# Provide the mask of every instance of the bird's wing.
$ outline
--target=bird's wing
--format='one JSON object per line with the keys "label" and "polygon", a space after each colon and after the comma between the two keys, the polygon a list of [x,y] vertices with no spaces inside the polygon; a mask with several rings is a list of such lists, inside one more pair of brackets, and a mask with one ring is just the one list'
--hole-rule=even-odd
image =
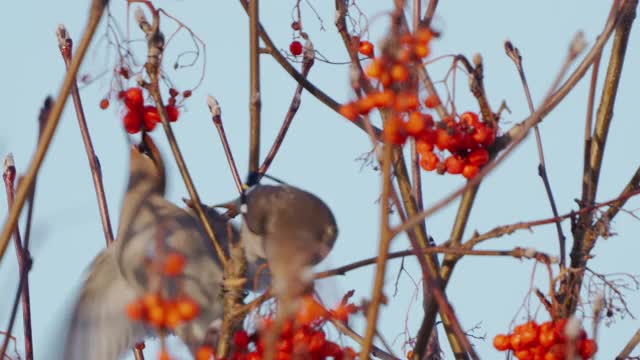
{"label": "bird's wing", "polygon": [[129,348],[150,334],[141,323],[137,323],[127,317],[126,312],[126,305],[137,297],[135,289],[128,284],[117,269],[115,256],[114,245],[100,253],[93,263],[88,277],[72,316],[68,334],[66,339],[65,360],[116,360]]}

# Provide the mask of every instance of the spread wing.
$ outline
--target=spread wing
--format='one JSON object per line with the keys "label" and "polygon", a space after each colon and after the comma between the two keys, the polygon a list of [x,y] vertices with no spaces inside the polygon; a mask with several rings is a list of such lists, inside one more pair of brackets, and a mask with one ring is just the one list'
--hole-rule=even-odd
{"label": "spread wing", "polygon": [[115,256],[114,245],[100,253],[93,263],[84,288],[75,307],[66,341],[65,360],[116,360],[129,348],[150,334],[142,324],[134,322],[128,319],[126,313],[126,305],[137,297],[136,291],[126,281],[117,269]]}

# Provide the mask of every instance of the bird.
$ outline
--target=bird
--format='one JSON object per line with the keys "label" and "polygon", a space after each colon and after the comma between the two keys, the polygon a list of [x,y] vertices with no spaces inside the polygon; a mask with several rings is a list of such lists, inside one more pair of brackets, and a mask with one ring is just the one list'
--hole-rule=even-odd
{"label": "bird", "polygon": [[[148,325],[129,319],[125,310],[128,304],[142,296],[158,283],[148,269],[149,259],[157,256],[159,243],[169,250],[181,254],[185,260],[179,286],[172,280],[163,278],[159,285],[160,291],[170,298],[177,295],[178,288],[199,306],[199,314],[194,320],[179,325],[174,332],[193,353],[211,334],[211,326],[223,317],[222,285],[223,271],[213,248],[195,214],[179,207],[165,199],[165,174],[164,165],[158,149],[149,135],[144,133],[141,144],[131,146],[130,152],[129,179],[121,210],[116,240],[99,254],[91,265],[70,318],[64,352],[64,360],[117,360],[129,348],[149,337],[156,335],[155,330]],[[223,249],[228,249],[228,220],[210,207],[206,214]],[[261,262],[249,263],[248,277],[257,272]],[[230,232],[236,241],[240,233],[233,227]]]}
{"label": "bird", "polygon": [[290,185],[265,185],[257,184],[248,188],[239,200],[239,208],[242,215],[241,238],[244,243],[246,256],[249,262],[265,259],[271,276],[271,290],[276,298],[292,301],[313,292],[313,278],[312,267],[327,257],[333,247],[338,235],[338,230],[335,218],[327,204],[314,194]]}

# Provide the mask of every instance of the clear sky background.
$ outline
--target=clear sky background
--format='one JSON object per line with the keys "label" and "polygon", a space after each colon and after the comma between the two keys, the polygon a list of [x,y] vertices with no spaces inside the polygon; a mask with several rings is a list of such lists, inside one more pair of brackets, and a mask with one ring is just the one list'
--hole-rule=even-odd
{"label": "clear sky background", "polygon": [[[434,24],[443,37],[433,43],[433,56],[461,53],[469,57],[478,52],[484,57],[486,90],[494,109],[505,99],[513,113],[504,113],[503,130],[522,120],[529,112],[514,66],[504,53],[503,41],[509,37],[522,52],[534,103],[541,101],[563,62],[569,42],[577,31],[582,30],[590,46],[604,25],[610,7],[608,1],[441,1]],[[61,336],[63,316],[72,305],[85,270],[104,244],[89,168],[72,107],[68,105],[39,176],[32,242],[34,266],[30,274],[35,357],[44,360]],[[246,169],[248,156],[248,20],[238,1],[166,0],[155,3],[185,22],[208,44],[205,81],[187,103],[174,129],[202,200],[213,205],[236,197],[236,191],[205,102],[206,94],[216,95],[222,107],[223,119],[240,169]],[[367,136],[308,94],[303,92],[302,105],[270,173],[318,195],[328,203],[337,217],[340,233],[335,249],[320,268],[330,268],[377,254],[379,210],[376,200],[381,189],[378,174],[355,159],[371,149]],[[54,34],[57,23],[64,23],[76,41],[86,21],[87,1],[69,0],[62,2],[38,1],[12,1],[0,13],[0,32],[3,36],[3,53],[0,59],[0,108],[0,154],[14,153],[19,173],[25,170],[35,147],[38,111],[46,94],[56,94],[65,71]],[[494,334],[507,331],[511,321],[521,322],[526,313],[519,310],[531,286],[535,263],[507,258],[465,258],[458,264],[447,292],[463,326],[487,340],[472,340],[481,356],[488,359],[501,357],[490,344]],[[533,135],[482,183],[464,238],[475,230],[486,231],[498,225],[552,216],[538,171]],[[560,213],[576,208],[575,199],[580,197],[583,134],[588,82],[583,80],[566,100],[543,121],[541,128],[549,175]],[[632,31],[604,161],[597,200],[615,198],[639,164],[637,138],[640,128],[637,111],[640,50],[637,26]],[[109,90],[108,75],[81,91],[90,129],[102,167],[108,203],[115,229],[127,176],[127,139],[123,134],[117,105],[103,112],[97,105]],[[379,327],[398,355],[403,355],[404,330],[414,337],[423,314],[420,298],[413,281],[419,281],[419,271],[413,260],[405,265],[413,280],[404,272],[400,277],[398,295],[392,296],[400,262],[393,261],[387,271],[389,303],[383,310]],[[638,262],[640,222],[622,212],[612,226],[618,236],[597,242],[590,268],[601,273],[640,273]],[[265,155],[285,115],[296,84],[269,56],[262,56],[262,148]],[[310,0],[322,19],[325,30],[308,5],[303,5],[303,23],[317,50],[334,62],[349,60],[335,27],[333,2]],[[285,50],[291,40],[292,0],[261,1],[262,22],[277,45]],[[333,304],[349,289],[356,289],[355,299],[369,298],[374,275],[372,266],[319,284],[324,299]],[[309,79],[340,102],[352,98],[348,82],[348,66],[316,62]],[[482,248],[510,249],[516,246],[532,246],[556,255],[558,251],[555,229],[551,226],[486,242]],[[627,317],[600,329],[600,358],[605,359],[615,356],[640,326],[640,321]],[[0,329],[6,326],[18,275],[12,244],[0,264]],[[430,205],[464,183],[464,178],[426,173],[423,178],[425,202]],[[370,18],[370,40],[376,43],[386,31],[385,11],[390,9],[391,1],[361,0],[357,2]],[[187,193],[160,129],[153,132],[168,160],[168,199],[178,203]],[[428,231],[439,244],[448,238],[457,202],[427,220]],[[113,59],[105,58],[104,43],[95,42],[81,73],[96,74],[109,69]],[[168,73],[179,88],[192,87],[200,74],[197,68]],[[477,105],[467,93],[465,77],[459,75],[457,107],[477,111]],[[172,42],[167,58],[190,47],[188,36]],[[640,311],[640,293],[627,291],[627,304],[636,316]],[[124,1],[112,1],[112,13],[124,27]],[[445,60],[432,66],[432,78],[442,79],[449,64]],[[546,289],[546,274],[536,270],[533,285]],[[395,250],[408,248],[408,240],[399,236],[392,245]],[[6,218],[5,193],[0,190],[0,218]],[[19,319],[14,330],[22,350],[22,329]],[[640,201],[631,199],[626,208],[639,208]],[[541,310],[537,319],[544,322],[549,317]],[[354,320],[357,329],[362,332],[364,321]],[[605,66],[609,54],[607,46],[602,60]],[[570,235],[569,224],[564,224],[565,234]],[[443,347],[447,349],[446,338],[441,336]],[[538,300],[532,299],[532,313]]]}

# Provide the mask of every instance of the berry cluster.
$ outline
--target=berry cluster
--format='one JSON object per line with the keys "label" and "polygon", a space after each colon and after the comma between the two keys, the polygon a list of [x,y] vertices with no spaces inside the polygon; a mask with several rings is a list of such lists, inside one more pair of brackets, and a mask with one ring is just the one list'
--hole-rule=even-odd
{"label": "berry cluster", "polygon": [[[145,325],[156,329],[158,334],[165,334],[176,329],[179,325],[193,320],[199,315],[200,307],[194,300],[185,295],[179,293],[173,296],[167,296],[160,291],[150,291],[126,305],[126,313],[129,319],[136,321],[143,322]],[[153,271],[152,275],[160,275],[166,280],[172,279],[180,282],[179,276],[183,274],[186,260],[182,254],[174,252],[169,252],[160,257],[152,259],[147,263],[149,271]],[[162,347],[158,357],[159,360],[170,360],[171,358],[165,347],[164,336],[161,340]],[[198,360],[210,359],[209,357],[198,358]]]}
{"label": "berry cluster", "polygon": [[[440,173],[460,174],[469,179],[476,175],[481,167],[489,161],[488,147],[494,142],[496,135],[496,127],[479,119],[478,115],[472,112],[466,112],[457,117],[446,117],[437,122],[426,110],[440,105],[439,98],[435,94],[424,99],[422,107],[417,90],[417,75],[414,70],[430,52],[429,45],[433,35],[429,29],[420,29],[414,34],[406,33],[398,36],[397,41],[390,41],[382,55],[373,59],[366,69],[366,76],[377,80],[383,89],[368,94],[358,100],[343,105],[339,110],[343,116],[353,121],[360,115],[367,115],[372,109],[379,109],[387,113],[383,128],[383,140],[390,144],[403,145],[409,136],[416,139],[417,150],[420,155],[420,165],[426,172],[435,170]],[[361,40],[359,50],[364,55],[373,55],[373,45]]]}
{"label": "berry cluster", "polygon": [[[126,311],[129,318],[136,321],[141,321],[151,326],[160,330],[172,330],[182,323],[193,320],[199,314],[199,306],[191,299],[185,296],[179,296],[174,299],[169,299],[157,292],[150,292],[131,302],[127,306]],[[164,277],[175,278],[183,273],[186,260],[182,254],[172,252],[168,252],[162,259],[159,264],[155,264]]]}
{"label": "berry cluster", "polygon": [[[526,323],[516,326],[512,334],[502,334],[496,335],[493,341],[494,347],[500,351],[505,351],[509,350],[513,351],[515,357],[520,360],[562,360],[567,359],[568,351],[568,347],[570,342],[567,333],[567,319],[557,319],[559,320],[545,322],[539,325],[534,321],[530,321]],[[582,359],[589,359],[594,355],[597,350],[597,343],[592,339],[587,338],[586,332],[582,329],[580,329],[573,343],[575,354]]]}
{"label": "berry cluster", "polygon": [[[138,87],[134,87],[121,91],[118,95],[119,99],[123,101],[126,109],[126,113],[123,117],[123,124],[127,132],[131,134],[137,133],[143,129],[146,131],[152,131],[160,120],[157,107],[149,104],[145,105],[143,96],[142,89]],[[170,89],[170,96],[168,104],[165,108],[170,122],[176,122],[179,116],[179,111],[175,105],[177,93],[176,89]],[[191,95],[190,91],[185,91],[183,95],[185,98]],[[100,106],[103,107],[102,101]],[[108,105],[108,101],[104,109]]]}
{"label": "berry cluster", "polygon": [[[343,301],[336,309],[327,310],[310,296],[303,299],[299,310],[293,319],[284,322],[280,328],[280,333],[275,344],[275,360],[287,360],[296,358],[319,359],[332,358],[336,360],[346,360],[355,359],[356,353],[351,347],[342,347],[336,343],[328,340],[322,327],[328,317],[334,317],[339,320],[346,321],[349,315],[357,311],[356,306]],[[258,360],[263,358],[266,346],[267,332],[276,330],[274,319],[267,317],[262,320],[258,330],[250,335],[244,330],[240,330],[235,333],[233,339],[234,349],[227,360]],[[198,352],[202,352],[202,358],[196,356],[197,360],[206,359],[206,351],[204,347]]]}

